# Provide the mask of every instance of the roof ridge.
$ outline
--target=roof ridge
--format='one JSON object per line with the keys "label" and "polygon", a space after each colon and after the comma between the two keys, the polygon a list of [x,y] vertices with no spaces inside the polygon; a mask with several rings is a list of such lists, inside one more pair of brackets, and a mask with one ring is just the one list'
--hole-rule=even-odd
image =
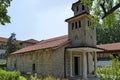
{"label": "roof ridge", "polygon": [[120,44],[120,42],[115,42],[117,43],[113,43],[101,44],[96,46],[99,46],[109,45],[116,44]]}
{"label": "roof ridge", "polygon": [[[57,37],[44,40],[42,40],[39,42],[35,44],[25,47],[23,47],[25,48],[37,45],[46,43],[53,42],[54,41],[63,39],[67,37],[69,35],[65,35]],[[55,38],[59,38],[60,39],[55,39]],[[47,42],[47,40],[48,40],[48,41]],[[20,48],[20,50],[21,50],[21,49]],[[22,49],[23,49],[23,48],[22,48]]]}
{"label": "roof ridge", "polygon": [[58,40],[64,39],[64,38],[68,37],[68,35],[65,35],[57,37],[44,40],[42,40],[37,44],[41,44],[51,42]]}
{"label": "roof ridge", "polygon": [[38,40],[31,38],[23,41],[26,41],[31,40],[38,41]]}

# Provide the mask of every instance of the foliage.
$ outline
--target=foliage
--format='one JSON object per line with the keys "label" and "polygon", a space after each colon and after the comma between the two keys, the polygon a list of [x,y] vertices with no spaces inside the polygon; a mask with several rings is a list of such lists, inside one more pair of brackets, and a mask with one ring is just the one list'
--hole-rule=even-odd
{"label": "foliage", "polygon": [[[20,72],[16,71],[7,71],[0,69],[0,80],[27,80],[25,77],[21,76]],[[44,77],[39,78],[41,77],[38,78],[36,74],[33,76],[31,76],[30,80],[61,80],[50,76],[46,77],[42,78]]]}
{"label": "foliage", "polygon": [[0,80],[26,80],[24,77],[20,76],[20,72],[16,71],[11,71],[13,72],[7,71],[0,69]]}
{"label": "foliage", "polygon": [[113,8],[117,5],[120,4],[120,0],[81,0],[85,5],[89,5],[90,12],[93,17],[95,18],[94,21],[95,24],[100,24],[105,27],[109,27],[113,26],[116,22],[116,18],[120,15],[120,12],[118,8]]}
{"label": "foliage", "polygon": [[43,79],[44,80],[58,80],[56,78],[49,76]]}
{"label": "foliage", "polygon": [[6,63],[0,63],[0,68],[2,68],[6,67]]}
{"label": "foliage", "polygon": [[[1,69],[0,70],[0,80],[28,80],[24,77],[20,75],[22,74],[18,71],[8,71]],[[36,73],[35,75],[32,75],[29,80],[61,80],[50,76],[44,77],[38,77]]]}
{"label": "foliage", "polygon": [[120,36],[119,38],[120,34],[119,35],[120,31],[120,20],[118,21],[117,22],[114,26],[107,28],[101,27],[97,27],[97,44],[102,44],[111,43],[120,42]]}
{"label": "foliage", "polygon": [[0,43],[0,49],[6,49],[6,43]]}
{"label": "foliage", "polygon": [[20,75],[19,80],[27,80],[25,77],[21,76]]}
{"label": "foliage", "polygon": [[38,78],[37,75],[33,75],[35,76],[31,76],[31,80],[59,80],[61,79],[57,79],[55,78],[50,76],[42,78]]}
{"label": "foliage", "polygon": [[112,62],[110,67],[105,67],[99,68],[97,69],[98,73],[98,75],[101,79],[102,80],[120,80],[120,60],[119,62],[118,58],[114,58],[113,57]]}
{"label": "foliage", "polygon": [[20,49],[20,45],[19,44],[16,40],[15,35],[17,34],[13,33],[12,33],[7,42],[6,48],[7,46],[6,53],[7,54],[9,54],[19,49]]}
{"label": "foliage", "polygon": [[9,7],[12,0],[0,0],[0,24],[5,25],[6,23],[10,23],[10,16],[6,13],[8,13],[7,8]]}

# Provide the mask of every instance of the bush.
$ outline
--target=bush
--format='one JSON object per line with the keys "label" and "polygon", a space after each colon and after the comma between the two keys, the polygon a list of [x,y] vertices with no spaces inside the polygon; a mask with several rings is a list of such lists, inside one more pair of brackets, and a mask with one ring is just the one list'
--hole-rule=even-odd
{"label": "bush", "polygon": [[102,80],[120,80],[120,60],[119,62],[118,58],[112,58],[112,62],[110,66],[111,67],[105,67],[99,68],[97,69],[98,75],[101,79]]}
{"label": "bush", "polygon": [[10,71],[12,72],[8,71],[7,71],[0,69],[0,80],[27,80],[25,78],[20,76],[20,72],[16,71]]}
{"label": "bush", "polygon": [[33,75],[35,76],[31,76],[31,80],[61,80],[56,78],[50,76],[42,78],[43,77],[39,78],[38,79],[37,74]]}
{"label": "bush", "polygon": [[25,77],[21,76],[20,75],[19,80],[27,80]]}
{"label": "bush", "polygon": [[0,68],[4,69],[2,68],[6,67],[6,63],[0,63]]}
{"label": "bush", "polygon": [[[2,69],[0,69],[0,80],[27,80],[25,77],[21,76],[20,72],[16,71],[6,71]],[[30,80],[60,80],[50,76],[43,78],[42,77],[40,78],[37,77],[37,74],[33,75],[35,76],[31,76]]]}

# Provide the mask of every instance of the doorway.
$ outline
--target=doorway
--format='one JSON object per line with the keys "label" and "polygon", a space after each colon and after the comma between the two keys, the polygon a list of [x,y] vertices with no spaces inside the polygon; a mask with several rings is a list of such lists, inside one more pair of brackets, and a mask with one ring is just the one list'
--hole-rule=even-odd
{"label": "doorway", "polygon": [[75,76],[78,76],[80,73],[80,58],[78,57],[74,57],[74,72]]}

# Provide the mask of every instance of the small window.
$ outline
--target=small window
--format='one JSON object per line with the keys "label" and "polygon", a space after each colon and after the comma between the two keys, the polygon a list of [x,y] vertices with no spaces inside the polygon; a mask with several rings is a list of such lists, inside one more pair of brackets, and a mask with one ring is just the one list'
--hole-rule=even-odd
{"label": "small window", "polygon": [[14,69],[16,69],[16,63],[14,63]]}
{"label": "small window", "polygon": [[82,6],[82,10],[85,10],[85,6],[83,4]]}
{"label": "small window", "polygon": [[33,64],[32,67],[32,71],[33,71],[37,70],[35,68],[35,64]]}
{"label": "small window", "polygon": [[88,27],[89,25],[89,20],[88,22]]}
{"label": "small window", "polygon": [[72,31],[74,28],[74,23],[72,23]]}
{"label": "small window", "polygon": [[79,29],[81,26],[81,21],[79,19]]}
{"label": "small window", "polygon": [[75,22],[75,29],[77,29],[77,22]]}
{"label": "small window", "polygon": [[88,26],[91,26],[91,23],[88,19]]}
{"label": "small window", "polygon": [[76,10],[77,11],[79,11],[79,7],[77,5]]}
{"label": "small window", "polygon": [[75,36],[75,40],[78,40],[78,36],[76,34]]}

